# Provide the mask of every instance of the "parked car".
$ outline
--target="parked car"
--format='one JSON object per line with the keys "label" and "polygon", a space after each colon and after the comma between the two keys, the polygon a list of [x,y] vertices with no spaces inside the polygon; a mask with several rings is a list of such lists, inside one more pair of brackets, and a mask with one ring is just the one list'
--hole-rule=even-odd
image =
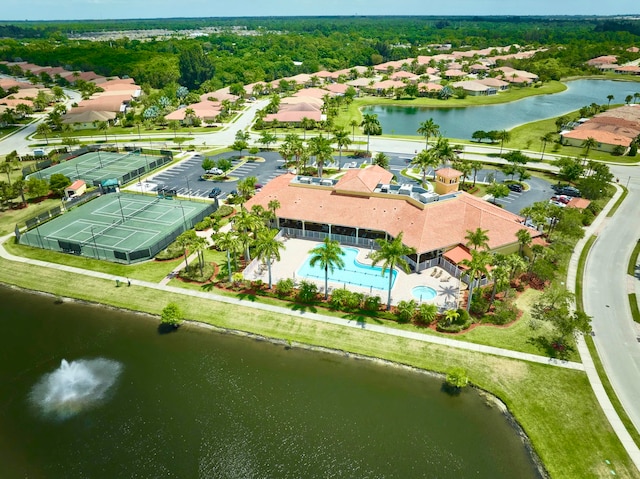
{"label": "parked car", "polygon": [[219,176],[225,173],[220,169],[218,168],[213,168],[209,170],[207,170],[207,174],[209,174]]}
{"label": "parked car", "polygon": [[210,198],[217,198],[222,192],[220,188],[218,187],[214,187],[211,191],[208,196]]}
{"label": "parked car", "polygon": [[523,191],[523,187],[519,184],[513,183],[511,183],[507,185],[508,189],[515,192],[521,192]]}
{"label": "parked car", "polygon": [[561,188],[556,192],[562,195],[565,195],[573,197],[581,197],[581,192],[577,188],[570,186],[566,186]]}
{"label": "parked car", "polygon": [[559,202],[565,204],[565,205],[569,203],[571,199],[572,198],[566,195],[556,195],[551,198],[552,201]]}

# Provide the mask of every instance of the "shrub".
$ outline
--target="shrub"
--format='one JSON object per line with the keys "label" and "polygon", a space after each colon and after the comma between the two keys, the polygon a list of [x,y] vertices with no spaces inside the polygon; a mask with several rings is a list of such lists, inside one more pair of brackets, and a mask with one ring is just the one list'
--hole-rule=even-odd
{"label": "shrub", "polygon": [[637,154],[638,147],[637,146],[635,143],[632,143],[628,153],[629,158],[630,157],[635,157]]}
{"label": "shrub", "polygon": [[481,294],[475,294],[471,301],[470,311],[474,314],[479,315],[483,315],[488,311],[489,307],[489,301]]}
{"label": "shrub", "polygon": [[161,315],[161,323],[169,325],[176,327],[178,327],[180,323],[183,319],[183,314],[180,308],[176,303],[170,302],[163,309]]}
{"label": "shrub", "polygon": [[411,321],[416,310],[417,304],[415,300],[408,301],[404,300],[398,303],[395,310],[395,315],[399,323],[406,323]]}
{"label": "shrub", "polygon": [[377,311],[380,309],[381,303],[381,298],[378,296],[367,296],[364,300],[363,305],[363,309],[367,311]]}
{"label": "shrub", "polygon": [[446,312],[444,317],[438,321],[436,329],[441,332],[456,333],[466,329],[471,325],[472,321],[466,310],[460,309],[455,310],[450,310]]}
{"label": "shrub", "polygon": [[430,325],[436,319],[438,311],[436,304],[421,303],[417,310],[415,318],[417,322],[421,324]]}
{"label": "shrub", "polygon": [[230,215],[235,211],[233,207],[228,205],[221,205],[215,212],[210,215],[211,218],[222,218]]}
{"label": "shrub", "polygon": [[179,272],[178,277],[184,280],[203,283],[208,281],[213,275],[215,271],[215,267],[210,263],[206,263],[204,264],[201,272],[198,260],[194,260],[193,262],[189,264],[189,270],[184,269]]}
{"label": "shrub", "polygon": [[489,317],[491,322],[498,325],[502,325],[507,324],[514,321],[517,317],[517,308],[512,302],[508,301],[496,301],[494,304],[494,314]]}
{"label": "shrub", "polygon": [[583,212],[582,217],[582,225],[587,226],[591,225],[595,217],[594,213],[590,210],[586,208]]}
{"label": "shrub", "polygon": [[343,289],[335,289],[331,294],[330,298],[329,303],[332,308],[337,310],[341,310],[345,308],[347,297],[350,293],[350,291]]}
{"label": "shrub", "polygon": [[294,283],[292,279],[289,278],[285,279],[280,279],[276,284],[275,288],[277,296],[282,298],[283,297],[289,296],[292,292],[294,288]]}
{"label": "shrub", "polygon": [[466,386],[468,383],[467,371],[462,368],[458,367],[453,367],[447,374],[446,378],[446,382],[448,386],[454,388],[459,389]]}
{"label": "shrub", "polygon": [[183,255],[184,253],[183,249],[175,242],[170,244],[167,248],[156,255],[155,258],[158,260],[168,260],[175,259]]}
{"label": "shrub", "polygon": [[367,158],[371,157],[371,152],[369,152],[361,150],[358,150],[354,152],[352,156],[356,158]]}
{"label": "shrub", "polygon": [[197,223],[196,223],[194,227],[196,231],[202,231],[207,229],[211,227],[211,218],[207,217],[201,221]]}
{"label": "shrub", "polygon": [[313,283],[303,280],[300,284],[297,296],[297,300],[304,303],[310,303],[315,301],[317,297],[318,291],[318,287]]}
{"label": "shrub", "polygon": [[255,147],[252,147],[248,150],[251,155],[255,155],[260,152],[259,148],[254,146]]}

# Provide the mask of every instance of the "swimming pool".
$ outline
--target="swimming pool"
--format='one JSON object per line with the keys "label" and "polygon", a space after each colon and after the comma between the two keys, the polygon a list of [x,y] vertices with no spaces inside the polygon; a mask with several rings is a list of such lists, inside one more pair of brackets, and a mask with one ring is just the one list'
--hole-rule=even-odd
{"label": "swimming pool", "polygon": [[436,290],[428,286],[417,286],[412,288],[411,292],[413,297],[422,301],[428,301],[436,298],[437,294]]}
{"label": "swimming pool", "polygon": [[[330,270],[328,278],[329,282],[341,285],[348,284],[372,289],[387,290],[389,283],[389,271],[387,270],[383,276],[381,267],[366,265],[357,261],[358,248],[342,248],[345,254],[342,257],[345,267],[341,269],[335,268],[332,274]],[[312,255],[309,255],[303,264],[296,273],[298,277],[324,281],[325,275],[324,269],[318,263],[312,268],[310,262]],[[397,275],[397,271],[393,270],[392,288]]]}

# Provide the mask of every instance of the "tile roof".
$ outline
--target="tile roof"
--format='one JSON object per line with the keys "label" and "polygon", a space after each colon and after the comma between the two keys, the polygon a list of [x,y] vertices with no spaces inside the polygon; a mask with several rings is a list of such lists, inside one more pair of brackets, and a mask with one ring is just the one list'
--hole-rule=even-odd
{"label": "tile roof", "polygon": [[618,134],[607,131],[585,128],[583,128],[561,133],[562,137],[578,140],[586,140],[589,138],[593,138],[599,143],[603,143],[609,145],[618,145],[628,147],[631,143],[632,139]]}
{"label": "tile roof", "polygon": [[472,256],[467,248],[461,245],[458,245],[443,254],[444,257],[449,260],[453,263],[457,265],[464,260],[471,260]]}
{"label": "tile roof", "polygon": [[590,204],[591,202],[585,198],[581,198],[573,197],[566,206],[579,209],[583,209],[587,208]]}
{"label": "tile roof", "polygon": [[[464,244],[468,230],[474,230],[479,227],[488,231],[490,249],[517,243],[516,232],[524,228],[522,218],[487,202],[462,192],[449,199],[430,203],[421,208],[401,195],[372,194],[372,184],[378,181],[385,182],[390,173],[377,167],[370,167],[365,169],[351,170],[333,187],[305,186],[291,181],[296,177],[291,174],[282,175],[267,183],[264,188],[245,204],[249,210],[253,204],[260,204],[266,208],[269,200],[278,199],[281,205],[278,211],[278,217],[385,231],[394,237],[403,231],[405,244],[416,248],[419,253]],[[542,233],[530,229],[532,236],[538,236]]]}

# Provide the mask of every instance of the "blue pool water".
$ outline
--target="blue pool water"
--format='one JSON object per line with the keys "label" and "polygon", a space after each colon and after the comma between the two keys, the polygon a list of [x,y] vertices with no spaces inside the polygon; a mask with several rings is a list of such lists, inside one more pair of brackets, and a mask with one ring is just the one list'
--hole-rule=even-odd
{"label": "blue pool water", "polygon": [[[333,274],[329,270],[329,282],[336,283],[340,285],[356,285],[362,287],[383,290],[387,290],[389,283],[389,271],[387,270],[383,276],[381,267],[366,265],[358,262],[356,258],[359,250],[355,248],[342,248],[345,254],[342,257],[345,265],[343,269],[334,268]],[[324,269],[318,263],[312,268],[310,262],[312,255],[309,255],[303,264],[295,274],[299,277],[324,281],[325,275]],[[393,273],[392,286],[398,273],[394,269]]]}
{"label": "blue pool water", "polygon": [[413,297],[419,300],[424,301],[428,301],[436,298],[437,294],[436,290],[430,287],[426,286],[417,286],[412,288],[411,292]]}

